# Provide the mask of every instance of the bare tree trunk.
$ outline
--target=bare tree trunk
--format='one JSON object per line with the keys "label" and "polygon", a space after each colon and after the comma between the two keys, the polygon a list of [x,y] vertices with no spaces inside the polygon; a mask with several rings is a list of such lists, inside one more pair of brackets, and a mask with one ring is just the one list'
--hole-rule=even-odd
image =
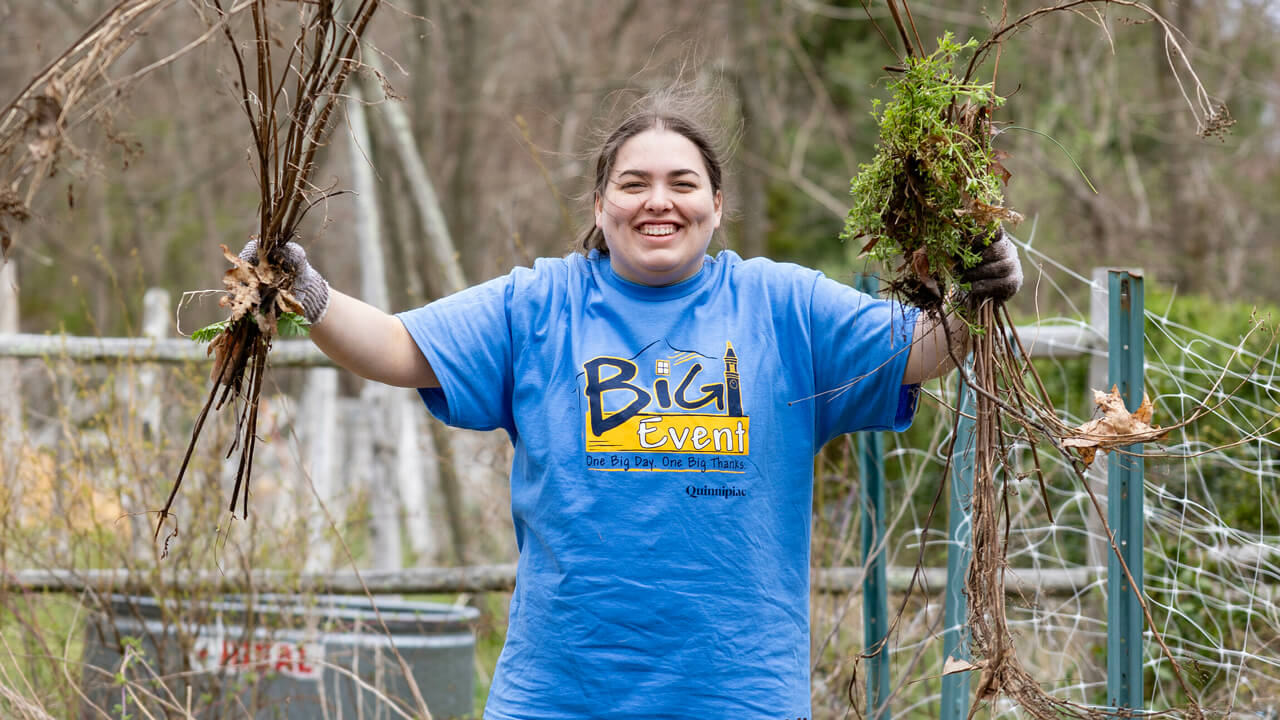
{"label": "bare tree trunk", "polygon": [[[482,9],[480,0],[453,4],[450,31],[444,36],[449,49],[447,66],[452,94],[453,141],[448,145],[452,169],[445,198],[448,219],[454,229],[468,236],[470,242],[480,241],[475,235],[476,177],[477,168],[476,147],[476,131],[482,62],[477,50],[480,45]],[[464,259],[471,261],[464,272],[473,276],[482,271],[487,252],[466,253]]]}
{"label": "bare tree trunk", "polygon": [[[466,288],[466,280],[439,202],[422,156],[413,137],[409,120],[401,105],[389,101],[377,106],[383,110],[379,115],[385,123],[384,127],[391,139],[401,166],[409,180],[410,189],[427,239],[429,252],[436,265],[444,295]],[[461,563],[466,561],[469,541],[461,490],[459,464],[467,462],[465,454],[453,451],[456,435],[436,428],[435,446],[438,452],[448,446],[450,458],[440,464],[440,486],[444,499],[456,557]],[[367,58],[377,68],[376,58],[371,55]]]}
{"label": "bare tree trunk", "polygon": [[[1171,74],[1163,30],[1157,27],[1153,33],[1153,67],[1157,77],[1158,96],[1169,106],[1169,110],[1160,114],[1158,123],[1165,145],[1162,154],[1163,186],[1168,200],[1167,215],[1169,220],[1167,228],[1169,246],[1180,251],[1180,261],[1172,264],[1173,281],[1180,291],[1196,292],[1200,281],[1211,269],[1213,238],[1203,231],[1205,227],[1203,207],[1195,192],[1193,150],[1189,144],[1194,136],[1186,114],[1180,106],[1181,92]],[[1176,3],[1165,0],[1156,7],[1178,28],[1191,28],[1195,10],[1194,0],[1182,0]]]}
{"label": "bare tree trunk", "polygon": [[[398,570],[404,566],[401,547],[400,482],[393,480],[399,464],[396,459],[397,453],[416,452],[416,446],[397,448],[393,424],[400,416],[399,407],[405,396],[380,383],[365,382],[360,394],[360,409],[372,448],[368,468],[358,468],[366,482],[363,487],[368,493],[370,512],[370,542],[372,567],[377,570]],[[361,293],[366,302],[385,311],[391,307],[387,285],[376,179],[365,153],[369,145],[369,134],[362,94],[358,87],[352,87],[347,110],[350,127],[348,136],[353,178],[357,191],[355,234],[359,239],[361,283]]]}
{"label": "bare tree trunk", "polygon": [[438,422],[430,422],[430,429],[439,460],[440,476],[440,487],[452,543],[454,561],[460,565],[468,564],[470,557],[470,536],[462,494],[460,478],[463,474],[458,470],[465,461],[465,456],[460,452],[456,438],[459,433]]}
{"label": "bare tree trunk", "polygon": [[[415,54],[410,59],[419,71],[410,73],[411,91],[406,102],[410,103],[413,137],[422,139],[429,147],[440,147],[443,143],[442,131],[445,124],[443,120],[445,116],[444,103],[438,101],[441,94],[438,85],[439,78],[433,73],[444,63],[437,57],[443,54],[441,50],[444,33],[438,31],[438,26],[432,20],[432,31],[419,33],[420,42],[414,45]],[[452,4],[452,0],[417,0],[414,6],[418,16],[424,18],[444,18],[445,8]]]}
{"label": "bare tree trunk", "polygon": [[[761,10],[759,0],[748,0],[736,11],[730,11],[730,35],[735,41],[733,53],[736,59],[734,78],[743,125],[741,154],[770,158],[770,143],[765,130],[763,89],[760,85],[760,75],[754,71],[761,51]],[[739,172],[736,177],[739,197],[736,209],[738,213],[737,234],[739,238],[738,248],[744,257],[765,255],[768,224],[766,209],[766,174],[759,172]]]}
{"label": "bare tree trunk", "polygon": [[[399,201],[395,193],[378,193],[389,260],[389,285],[392,307],[399,308],[421,306],[427,302],[428,296],[423,280],[419,259],[421,238],[421,231],[411,204]],[[402,167],[397,163],[394,151],[386,138],[371,133],[367,150],[374,166],[378,169],[380,184],[389,188],[406,187],[408,181]]]}
{"label": "bare tree trunk", "polygon": [[[466,287],[467,283],[433,183],[413,135],[409,120],[402,106],[393,100],[379,104],[381,112],[377,113],[394,144],[400,161],[409,179],[409,189],[424,227],[429,250],[440,280],[443,294],[450,294]],[[363,58],[378,72],[382,71],[376,54],[370,53]]]}

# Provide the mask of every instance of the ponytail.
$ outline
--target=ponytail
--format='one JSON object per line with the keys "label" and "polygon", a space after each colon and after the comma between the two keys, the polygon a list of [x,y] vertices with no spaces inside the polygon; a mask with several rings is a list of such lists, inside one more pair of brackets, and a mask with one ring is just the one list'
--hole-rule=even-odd
{"label": "ponytail", "polygon": [[603,232],[599,227],[593,224],[582,232],[574,245],[573,249],[585,255],[589,255],[592,250],[598,250],[600,256],[608,256],[609,250]]}

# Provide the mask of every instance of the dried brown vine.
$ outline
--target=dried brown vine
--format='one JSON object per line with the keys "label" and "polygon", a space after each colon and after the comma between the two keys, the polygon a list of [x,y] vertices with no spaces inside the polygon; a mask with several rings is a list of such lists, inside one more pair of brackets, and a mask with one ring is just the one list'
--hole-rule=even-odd
{"label": "dried brown vine", "polygon": [[[102,90],[108,86],[118,88],[124,81],[110,81],[107,71],[175,0],[120,0],[93,22],[79,38],[35,75],[0,111],[0,261],[7,259],[16,228],[30,218],[32,202],[43,182],[53,174],[63,153],[80,154],[67,137],[68,130],[106,110]],[[134,79],[163,65],[162,61],[131,75]]]}
{"label": "dried brown vine", "polygon": [[[301,309],[291,295],[294,268],[283,266],[278,251],[297,234],[299,224],[310,206],[327,195],[311,185],[316,155],[330,129],[333,113],[342,100],[341,89],[358,62],[361,38],[380,0],[360,0],[345,18],[336,14],[341,5],[334,0],[286,4],[298,21],[298,33],[280,58],[272,31],[277,21],[268,16],[268,0],[253,0],[250,6],[253,30],[251,63],[229,23],[221,26],[235,59],[242,108],[249,121],[259,195],[258,263],[256,267],[223,250],[234,267],[223,277],[228,293],[221,303],[232,310],[226,329],[211,342],[209,351],[215,355],[212,387],[194,426],[192,435],[166,504],[159,512],[155,534],[157,539],[168,518],[209,411],[222,409],[230,401],[237,408],[235,434],[226,456],[239,455],[229,512],[247,516],[255,447],[259,401],[270,348],[281,312],[297,312]],[[222,0],[214,0],[215,9],[225,17]]]}
{"label": "dried brown vine", "polygon": [[[1088,707],[1049,695],[1019,661],[1007,622],[1004,583],[1009,515],[998,479],[1016,473],[1009,455],[1015,442],[1029,448],[1044,493],[1039,453],[1042,447],[1063,454],[1083,483],[1086,458],[1095,449],[1117,450],[1131,444],[1152,441],[1169,430],[1150,427],[1150,414],[1143,413],[1140,423],[1106,422],[1071,428],[1061,421],[1016,335],[1003,303],[965,301],[950,307],[946,290],[1012,211],[1002,207],[980,208],[969,193],[955,189],[984,184],[988,189],[1010,180],[990,147],[992,116],[1000,100],[993,95],[984,105],[972,102],[987,88],[993,88],[1002,43],[1044,16],[1091,7],[1113,6],[1141,13],[1163,30],[1171,72],[1197,121],[1197,132],[1202,138],[1220,134],[1232,125],[1228,111],[1205,91],[1179,43],[1176,29],[1148,5],[1134,0],[1069,0],[1029,12],[1009,22],[1006,4],[989,37],[981,43],[958,45],[945,36],[934,54],[925,51],[906,0],[886,0],[897,35],[904,49],[894,70],[906,76],[927,65],[922,81],[951,94],[939,124],[936,105],[916,104],[930,115],[919,123],[941,125],[904,149],[886,140],[885,124],[902,121],[902,107],[913,108],[909,87],[900,96],[904,103],[880,116],[884,162],[865,166],[855,182],[856,195],[881,194],[852,211],[845,238],[870,237],[863,250],[890,262],[890,288],[940,321],[946,312],[958,312],[968,325],[973,364],[966,370],[962,363],[963,345],[949,337],[950,351],[964,382],[975,396],[974,483],[971,501],[972,555],[966,578],[970,642],[976,661],[960,670],[981,670],[971,719],[983,703],[1003,693],[1036,719],[1113,717],[1131,712]],[[1113,540],[1111,546],[1181,689],[1188,699],[1187,717],[1204,717],[1179,667],[1160,636],[1141,592]],[[956,77],[936,67],[967,48],[974,52],[963,75]],[[992,85],[979,85],[974,76],[994,52]],[[958,152],[972,152],[971,158],[994,160],[944,164],[936,156],[955,157]],[[1202,406],[1173,428],[1193,421],[1209,410]],[[1084,482],[1096,510],[1106,521],[1099,502]],[[935,152],[939,143],[949,144],[947,153]],[[975,213],[986,215],[969,224]]]}
{"label": "dried brown vine", "polygon": [[104,126],[110,136],[110,117],[124,89],[153,72],[172,63],[216,36],[232,19],[250,7],[253,0],[237,0],[198,36],[156,61],[119,78],[109,75],[113,65],[175,5],[177,0],[119,0],[99,16],[75,41],[34,75],[0,111],[0,261],[7,260],[17,228],[31,218],[31,204],[44,182],[62,168],[66,154],[82,160],[90,153],[72,143],[71,134],[78,127],[94,121]]}

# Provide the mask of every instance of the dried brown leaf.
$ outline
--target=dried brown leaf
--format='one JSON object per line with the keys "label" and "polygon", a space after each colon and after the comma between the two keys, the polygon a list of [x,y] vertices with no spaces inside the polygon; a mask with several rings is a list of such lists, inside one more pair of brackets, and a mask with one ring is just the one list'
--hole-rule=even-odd
{"label": "dried brown leaf", "polygon": [[1149,425],[1153,418],[1154,408],[1148,396],[1144,393],[1143,401],[1138,409],[1133,412],[1132,417],[1144,424]]}
{"label": "dried brown leaf", "polygon": [[1076,446],[1068,444],[1068,442],[1064,442],[1064,446],[1069,447],[1075,447],[1080,456],[1083,463],[1086,468],[1091,466],[1096,456],[1098,448],[1094,446]]}
{"label": "dried brown leaf", "polygon": [[911,258],[911,268],[913,273],[923,282],[927,284],[933,280],[928,256],[926,250],[922,247],[913,252]]}
{"label": "dried brown leaf", "polygon": [[223,283],[227,293],[219,302],[221,306],[230,308],[231,312],[229,320],[232,325],[260,303],[260,281],[254,267],[230,252],[226,245],[220,245],[224,255],[234,266],[223,274]]}
{"label": "dried brown leaf", "polygon": [[60,119],[62,112],[62,106],[54,91],[35,98],[33,111],[26,122],[30,138],[26,145],[32,158],[38,161],[51,157],[56,150],[61,134]]}
{"label": "dried brown leaf", "polygon": [[223,376],[223,367],[227,361],[229,354],[230,346],[233,341],[231,332],[224,331],[217,336],[214,340],[210,342],[206,353],[214,355],[214,360],[210,375],[210,380],[216,383],[219,378]]}
{"label": "dried brown leaf", "polygon": [[944,663],[942,671],[943,676],[980,669],[984,667],[984,663],[980,662],[976,664],[969,661],[957,658],[953,656],[949,656]]}
{"label": "dried brown leaf", "polygon": [[991,173],[999,176],[1003,183],[1007,185],[1012,177],[1012,174],[1002,162],[1010,157],[1010,153],[998,149],[993,151],[993,160],[988,167]]}
{"label": "dried brown leaf", "polygon": [[284,290],[278,290],[276,298],[277,307],[283,312],[292,312],[301,315],[305,314],[303,306],[301,304],[291,292]]}
{"label": "dried brown leaf", "polygon": [[965,197],[965,207],[955,210],[956,215],[972,217],[980,224],[988,224],[995,221],[1004,221],[1017,226],[1023,219],[1023,215],[1009,208],[997,205],[991,205],[971,197]]}
{"label": "dried brown leaf", "polygon": [[1150,424],[1154,414],[1154,408],[1149,398],[1145,394],[1140,407],[1131,413],[1127,409],[1117,387],[1113,386],[1109,394],[1094,389],[1094,401],[1102,415],[1081,425],[1062,440],[1063,447],[1076,449],[1086,466],[1092,463],[1098,451],[1105,451],[1138,443],[1150,442],[1162,439],[1169,431]]}

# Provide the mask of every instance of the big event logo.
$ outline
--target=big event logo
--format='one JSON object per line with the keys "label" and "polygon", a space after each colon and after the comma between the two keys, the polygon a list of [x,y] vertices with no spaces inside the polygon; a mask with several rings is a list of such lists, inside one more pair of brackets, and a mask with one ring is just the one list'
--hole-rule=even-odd
{"label": "big event logo", "polygon": [[[668,470],[742,472],[744,461],[735,458],[749,455],[749,417],[743,412],[737,354],[728,341],[721,361],[693,352],[644,353],[631,359],[600,355],[584,363],[585,384],[588,467],[609,470]],[[721,364],[721,368],[707,368],[708,364]]]}

